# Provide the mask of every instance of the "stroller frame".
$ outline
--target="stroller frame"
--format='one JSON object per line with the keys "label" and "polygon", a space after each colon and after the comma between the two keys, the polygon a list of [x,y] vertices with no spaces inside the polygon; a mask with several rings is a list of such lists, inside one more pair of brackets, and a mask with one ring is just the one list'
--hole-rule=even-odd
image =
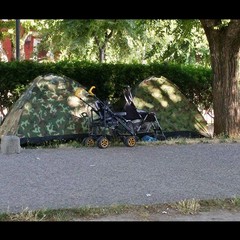
{"label": "stroller frame", "polygon": [[109,140],[112,136],[112,138],[120,138],[126,146],[132,147],[135,146],[137,139],[136,133],[133,128],[131,120],[129,120],[123,117],[122,114],[119,114],[112,111],[109,105],[100,100],[96,95],[91,92],[96,86],[92,86],[88,92],[90,96],[95,98],[96,100],[94,104],[90,104],[78,96],[78,98],[84,102],[84,103],[90,107],[90,114],[89,118],[88,125],[89,130],[88,137],[84,138],[83,143],[86,146],[94,146],[96,141],[98,148],[107,148],[109,145]]}
{"label": "stroller frame", "polygon": [[90,96],[95,98],[96,100],[93,104],[89,104],[79,96],[77,97],[90,107],[90,115],[88,119],[88,126],[89,130],[88,137],[84,138],[83,143],[86,146],[94,146],[96,141],[98,148],[107,148],[109,145],[110,138],[120,138],[121,140],[126,146],[131,147],[135,146],[137,141],[139,137],[147,134],[154,136],[158,140],[165,140],[166,138],[158,121],[154,112],[149,113],[145,111],[136,109],[129,86],[123,90],[124,97],[126,101],[124,108],[124,112],[114,112],[107,103],[100,100],[92,91],[96,86],[92,86],[88,92]]}

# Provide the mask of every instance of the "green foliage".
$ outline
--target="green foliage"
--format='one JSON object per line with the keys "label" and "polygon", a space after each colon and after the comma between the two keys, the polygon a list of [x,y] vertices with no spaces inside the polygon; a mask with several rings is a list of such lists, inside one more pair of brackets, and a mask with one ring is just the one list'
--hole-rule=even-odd
{"label": "green foliage", "polygon": [[[59,53],[59,59],[62,60],[78,60],[90,60],[100,62],[108,62],[111,58],[110,54],[107,49],[112,48],[113,53],[122,56],[129,54],[130,50],[128,42],[130,38],[134,37],[134,20],[100,19],[87,19],[81,20],[65,19],[63,20],[45,20],[41,22],[42,26],[41,34],[42,36],[42,42],[40,47],[47,50],[50,50],[55,53]],[[43,27],[47,25],[47,29]]]}
{"label": "green foliage", "polygon": [[55,61],[62,60],[71,60],[100,62],[111,63],[151,63],[155,61],[161,62],[165,61],[183,64],[195,64],[207,66],[210,64],[208,44],[203,30],[199,21],[192,19],[185,20],[143,19],[59,19],[57,20],[42,20],[32,23],[41,35],[42,41],[38,48],[52,51],[57,56]]}
{"label": "green foliage", "polygon": [[7,21],[3,20],[0,20],[0,30],[1,28],[0,35],[0,40],[2,40],[6,37],[12,36],[10,35],[14,32],[15,24],[15,20],[11,20]]}
{"label": "green foliage", "polygon": [[167,45],[167,50],[164,52],[162,60],[165,61],[178,63],[183,64],[197,64],[205,66],[210,66],[209,51],[208,43],[202,27],[198,20],[187,20],[177,19],[174,26],[168,34],[173,37],[171,43]]}
{"label": "green foliage", "polygon": [[236,196],[232,198],[231,201],[232,204],[237,207],[240,207],[240,197],[238,196]]}
{"label": "green foliage", "polygon": [[[149,64],[155,61],[160,62],[166,61],[181,64],[195,64],[205,66],[209,66],[210,62],[209,53],[209,49],[205,34],[199,21],[192,19],[183,20],[179,19],[168,20],[164,19],[68,19],[52,19],[42,20],[20,19],[21,27],[25,30],[20,40],[20,48],[22,49],[27,36],[33,34],[41,39],[41,42],[38,46],[38,51],[44,50],[52,52],[55,57],[55,61],[89,61],[99,63],[145,63]],[[0,39],[7,35],[12,41],[14,47],[15,45],[15,20],[8,21],[0,21],[0,26],[9,30],[0,32]]]}
{"label": "green foliage", "polygon": [[199,106],[206,109],[210,107],[212,103],[212,73],[210,69],[201,67],[186,66],[175,64],[161,64],[155,63],[146,65],[138,64],[102,64],[86,62],[72,61],[73,62],[63,61],[55,63],[40,63],[27,61],[19,62],[0,63],[0,106],[3,107],[9,108],[27,87],[30,82],[38,76],[48,74],[50,73],[71,78],[79,82],[88,89],[92,86],[96,86],[95,93],[102,100],[110,99],[113,103],[118,101],[122,96],[122,90],[124,86],[129,85],[133,87],[143,80],[152,76],[159,77],[163,76],[167,78],[177,85],[184,94],[193,102]]}
{"label": "green foliage", "polygon": [[[55,61],[61,61],[66,60],[70,61],[74,60],[113,63],[151,63],[155,61],[161,62],[165,61],[183,64],[196,64],[206,66],[210,65],[209,49],[206,37],[199,21],[194,19],[174,19],[172,20],[158,19],[71,19],[43,20],[21,19],[21,26],[24,30],[24,34],[21,37],[20,44],[22,49],[26,37],[34,32],[41,38],[41,42],[38,46],[38,51],[43,50],[50,51],[55,54]],[[10,37],[15,47],[15,20],[0,21],[0,26],[8,31],[0,31],[0,40],[6,36]]]}

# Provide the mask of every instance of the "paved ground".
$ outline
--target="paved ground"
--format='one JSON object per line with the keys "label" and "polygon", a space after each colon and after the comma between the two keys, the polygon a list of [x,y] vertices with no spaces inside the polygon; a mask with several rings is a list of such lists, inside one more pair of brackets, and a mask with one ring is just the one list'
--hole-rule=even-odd
{"label": "paved ground", "polygon": [[[207,199],[232,197],[240,195],[240,145],[236,143],[222,143],[216,144],[168,145],[125,147],[109,147],[108,149],[90,148],[31,149],[22,149],[21,153],[7,155],[0,152],[0,212],[16,212],[28,208],[33,210],[47,208],[53,209],[89,206],[100,207],[115,204],[149,204],[174,202],[186,199]],[[225,213],[228,219],[239,219],[239,213]],[[166,220],[172,220],[171,216],[164,214],[160,216]],[[160,220],[158,215],[153,215],[151,218]],[[203,219],[207,214],[199,214]],[[221,217],[216,214],[212,219]],[[176,221],[184,216],[177,216]],[[127,218],[131,220],[130,216],[121,216]]]}

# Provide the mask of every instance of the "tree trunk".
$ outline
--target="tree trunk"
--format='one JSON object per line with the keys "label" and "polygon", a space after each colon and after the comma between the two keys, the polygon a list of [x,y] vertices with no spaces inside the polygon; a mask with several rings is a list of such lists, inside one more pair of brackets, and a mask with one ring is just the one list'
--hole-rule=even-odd
{"label": "tree trunk", "polygon": [[222,134],[230,136],[235,136],[239,135],[240,114],[239,113],[239,96],[238,81],[239,77],[238,56],[238,51],[231,49],[227,46],[222,46],[219,50],[212,54],[213,61],[212,66],[214,74],[213,91],[213,100],[215,120],[214,123],[214,134],[218,135]]}
{"label": "tree trunk", "polygon": [[213,98],[214,120],[214,135],[218,136],[223,135],[231,137],[240,137],[240,120],[239,97],[239,57],[240,43],[239,39],[240,27],[240,21],[236,22],[236,20],[227,26],[221,27],[219,20],[213,20],[200,20],[203,26],[209,43],[211,58],[211,64],[213,72]]}
{"label": "tree trunk", "polygon": [[113,30],[110,30],[110,32],[105,32],[105,35],[103,43],[101,45],[101,41],[95,36],[94,38],[99,50],[99,62],[102,63],[106,61],[106,50],[107,44],[112,36],[113,34]]}
{"label": "tree trunk", "polygon": [[103,48],[99,48],[99,62],[101,63],[105,62],[105,49]]}

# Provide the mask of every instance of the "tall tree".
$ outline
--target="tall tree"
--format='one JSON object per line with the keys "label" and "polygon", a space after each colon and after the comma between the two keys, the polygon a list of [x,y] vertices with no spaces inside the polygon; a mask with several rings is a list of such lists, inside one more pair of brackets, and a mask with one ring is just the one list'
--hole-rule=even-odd
{"label": "tall tree", "polygon": [[240,127],[239,90],[239,78],[240,42],[240,20],[203,19],[200,19],[201,23],[205,31],[209,44],[211,60],[211,65],[213,72],[213,97],[214,121],[214,134],[217,135],[223,134],[232,137],[240,137]]}
{"label": "tall tree", "polygon": [[57,20],[39,20],[38,25],[38,31],[42,37],[42,41],[39,47],[47,51],[49,50],[59,57],[54,60],[83,60],[103,62],[140,63],[150,63],[155,61],[162,62],[174,62],[184,64],[195,64],[209,66],[209,50],[207,40],[199,20],[186,20],[146,19],[86,19],[82,20],[74,19],[59,19]]}
{"label": "tall tree", "polygon": [[71,54],[73,58],[81,58],[78,56],[90,56],[91,52],[95,55],[95,59],[99,61],[100,63],[105,62],[109,59],[111,59],[107,52],[111,46],[115,46],[115,50],[119,49],[119,53],[127,55],[130,51],[129,42],[129,38],[133,37],[135,32],[133,30],[135,26],[133,20],[102,19],[92,19],[76,20],[66,19],[64,20],[48,20],[42,21],[42,29],[43,43],[51,46],[53,52],[59,52],[63,59],[66,55],[68,59]]}
{"label": "tall tree", "polygon": [[170,43],[168,43],[168,48],[165,52],[163,56],[166,60],[173,62],[184,64],[195,64],[207,66],[210,66],[209,53],[209,49],[207,39],[203,29],[199,20],[195,19],[177,19],[171,21],[175,23],[175,28],[168,32],[169,36],[172,36],[172,39]]}

